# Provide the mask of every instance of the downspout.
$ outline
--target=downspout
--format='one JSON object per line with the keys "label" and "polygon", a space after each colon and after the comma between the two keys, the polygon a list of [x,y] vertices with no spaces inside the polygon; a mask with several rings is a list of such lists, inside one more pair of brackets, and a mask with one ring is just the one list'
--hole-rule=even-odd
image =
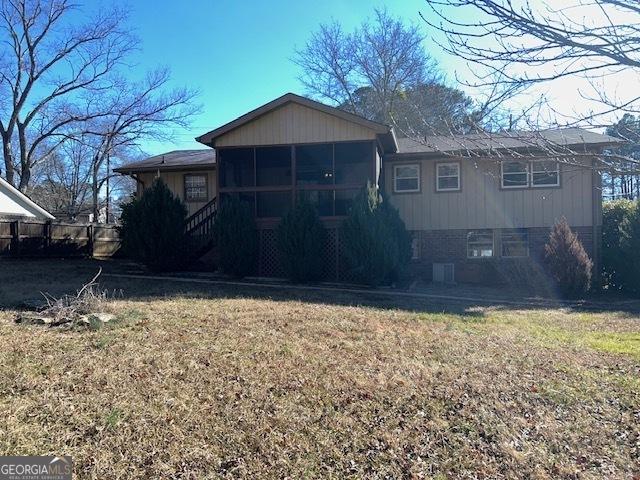
{"label": "downspout", "polygon": [[597,167],[597,160],[595,156],[591,161],[592,165],[592,227],[593,261],[594,268],[592,284],[600,286],[601,282],[601,261],[602,239],[602,184],[601,175]]}

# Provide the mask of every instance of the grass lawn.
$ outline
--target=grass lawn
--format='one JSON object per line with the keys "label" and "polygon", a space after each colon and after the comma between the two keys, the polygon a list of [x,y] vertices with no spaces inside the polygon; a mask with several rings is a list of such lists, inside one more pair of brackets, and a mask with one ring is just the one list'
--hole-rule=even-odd
{"label": "grass lawn", "polygon": [[65,331],[12,324],[12,319],[22,300],[37,300],[39,289],[57,293],[76,290],[95,270],[95,262],[16,262],[0,260],[0,302],[9,308],[0,312],[0,455],[71,454],[77,478],[364,478],[636,478],[640,473],[640,318],[635,313],[550,310],[514,310],[502,307],[446,306],[404,298],[393,303],[386,297],[268,290],[105,278],[104,287],[123,290],[107,306],[118,321],[97,331]]}

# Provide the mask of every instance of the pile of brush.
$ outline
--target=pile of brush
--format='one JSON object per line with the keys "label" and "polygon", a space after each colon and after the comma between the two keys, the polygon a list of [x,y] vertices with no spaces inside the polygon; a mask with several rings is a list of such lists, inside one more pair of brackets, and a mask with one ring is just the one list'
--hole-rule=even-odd
{"label": "pile of brush", "polygon": [[67,295],[57,298],[42,292],[47,304],[37,311],[21,312],[15,318],[15,323],[43,325],[53,327],[72,328],[83,327],[93,329],[97,329],[114,318],[114,314],[104,313],[107,297],[107,291],[99,288],[98,279],[102,272],[101,267],[98,272],[92,279],[73,295]]}

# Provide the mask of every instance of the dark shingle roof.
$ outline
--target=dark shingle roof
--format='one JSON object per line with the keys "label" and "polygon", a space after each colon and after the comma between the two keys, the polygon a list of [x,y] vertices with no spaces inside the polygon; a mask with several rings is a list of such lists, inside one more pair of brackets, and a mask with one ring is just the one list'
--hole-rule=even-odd
{"label": "dark shingle roof", "polygon": [[481,151],[532,148],[582,146],[608,146],[624,142],[620,139],[579,128],[563,128],[559,129],[544,130],[536,132],[505,132],[458,135],[428,136],[420,141],[410,138],[398,138],[399,154],[451,152],[462,151]]}
{"label": "dark shingle roof", "polygon": [[215,151],[212,149],[201,149],[197,150],[177,150],[154,156],[145,159],[141,161],[128,163],[113,170],[119,173],[127,173],[145,171],[167,170],[189,168],[210,168],[215,167]]}

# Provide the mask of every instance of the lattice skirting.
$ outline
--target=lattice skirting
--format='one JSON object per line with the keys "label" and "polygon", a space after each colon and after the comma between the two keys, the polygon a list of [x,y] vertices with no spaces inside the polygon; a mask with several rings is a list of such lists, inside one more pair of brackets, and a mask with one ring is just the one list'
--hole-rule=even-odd
{"label": "lattice skirting", "polygon": [[[340,232],[338,228],[327,228],[327,241],[324,248],[319,254],[322,258],[323,272],[322,278],[326,281],[349,281],[350,277],[348,274],[344,258],[343,247],[340,236]],[[274,229],[260,229],[258,232],[259,244],[258,275],[265,277],[285,277],[286,275],[277,245],[276,232]]]}

